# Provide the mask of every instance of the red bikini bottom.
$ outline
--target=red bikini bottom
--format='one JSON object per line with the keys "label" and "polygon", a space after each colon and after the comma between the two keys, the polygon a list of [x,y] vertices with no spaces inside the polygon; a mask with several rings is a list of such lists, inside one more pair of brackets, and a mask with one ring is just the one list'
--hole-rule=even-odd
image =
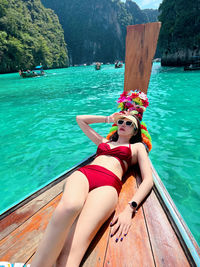
{"label": "red bikini bottom", "polygon": [[120,192],[122,187],[122,181],[112,172],[103,167],[96,165],[87,165],[85,166],[80,168],[77,170],[81,172],[87,177],[89,184],[89,191],[102,186],[110,186],[114,187],[117,190],[118,196]]}

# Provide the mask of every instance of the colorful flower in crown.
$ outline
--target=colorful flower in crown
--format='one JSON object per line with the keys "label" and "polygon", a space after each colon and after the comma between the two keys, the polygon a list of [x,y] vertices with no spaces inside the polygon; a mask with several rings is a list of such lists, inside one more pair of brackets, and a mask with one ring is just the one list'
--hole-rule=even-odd
{"label": "colorful flower in crown", "polygon": [[143,112],[145,111],[149,104],[148,99],[145,93],[141,92],[142,91],[134,90],[136,91],[124,92],[122,93],[117,101],[119,104],[118,108],[120,108],[122,112],[123,111],[134,111],[134,115],[135,115],[139,118],[140,122],[142,120]]}

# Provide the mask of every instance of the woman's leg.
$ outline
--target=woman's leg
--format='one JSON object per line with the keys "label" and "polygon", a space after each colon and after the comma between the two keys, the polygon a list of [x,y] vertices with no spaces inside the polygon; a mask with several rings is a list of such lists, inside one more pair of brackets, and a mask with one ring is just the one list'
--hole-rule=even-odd
{"label": "woman's leg", "polygon": [[48,225],[43,238],[32,261],[31,267],[51,267],[55,262],[63,246],[70,228],[77,216],[80,212],[84,204],[88,194],[89,188],[88,180],[82,172],[76,171],[72,175],[68,177],[63,195],[58,205],[55,210],[51,219]]}
{"label": "woman's leg", "polygon": [[109,217],[115,209],[118,199],[118,195],[116,190],[110,186],[105,186],[94,189],[88,195],[87,199],[81,212],[79,216],[74,223],[72,227],[69,235],[69,239],[67,239],[59,257],[57,261],[56,267],[78,267],[89,245],[97,232],[102,225]]}

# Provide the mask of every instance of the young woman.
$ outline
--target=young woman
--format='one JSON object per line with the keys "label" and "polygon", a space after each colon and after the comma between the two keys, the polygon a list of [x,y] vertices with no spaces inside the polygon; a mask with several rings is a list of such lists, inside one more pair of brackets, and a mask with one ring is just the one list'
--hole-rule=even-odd
{"label": "young woman", "polygon": [[[31,267],[52,267],[56,262],[56,267],[78,267],[90,243],[101,226],[108,219],[115,209],[118,201],[118,196],[122,186],[122,178],[129,166],[138,163],[143,180],[139,188],[130,201],[122,213],[116,214],[112,221],[112,225],[111,236],[117,240],[128,234],[132,219],[133,212],[135,212],[137,207],[150,191],[153,185],[152,175],[148,157],[145,147],[141,142],[141,134],[140,123],[136,116],[126,113],[115,113],[107,117],[103,116],[83,115],[77,117],[77,122],[83,131],[98,147],[96,156],[92,163],[81,168],[68,177],[62,198],[57,207],[48,226],[32,262]],[[109,142],[90,127],[88,124],[114,122],[119,126],[117,132]]]}

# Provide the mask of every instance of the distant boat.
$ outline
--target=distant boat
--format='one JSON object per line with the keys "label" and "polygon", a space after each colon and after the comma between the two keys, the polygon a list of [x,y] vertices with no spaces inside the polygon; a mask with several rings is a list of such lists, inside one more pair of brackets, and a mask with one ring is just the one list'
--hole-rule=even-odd
{"label": "distant boat", "polygon": [[43,66],[41,65],[37,66],[32,70],[29,70],[25,71],[19,70],[19,75],[23,78],[30,78],[40,76],[44,76],[45,74],[45,72],[43,70]]}
{"label": "distant boat", "polygon": [[101,64],[102,63],[98,62],[95,64],[95,69],[98,70],[102,69],[101,68]]}
{"label": "distant boat", "polygon": [[122,68],[123,67],[123,63],[118,61],[116,62],[115,63],[115,68]]}
{"label": "distant boat", "polygon": [[161,62],[161,58],[156,58],[151,61],[153,62]]}
{"label": "distant boat", "polygon": [[193,57],[193,59],[190,64],[185,66],[184,68],[184,72],[185,71],[200,70],[200,57],[196,56],[197,57]]}

